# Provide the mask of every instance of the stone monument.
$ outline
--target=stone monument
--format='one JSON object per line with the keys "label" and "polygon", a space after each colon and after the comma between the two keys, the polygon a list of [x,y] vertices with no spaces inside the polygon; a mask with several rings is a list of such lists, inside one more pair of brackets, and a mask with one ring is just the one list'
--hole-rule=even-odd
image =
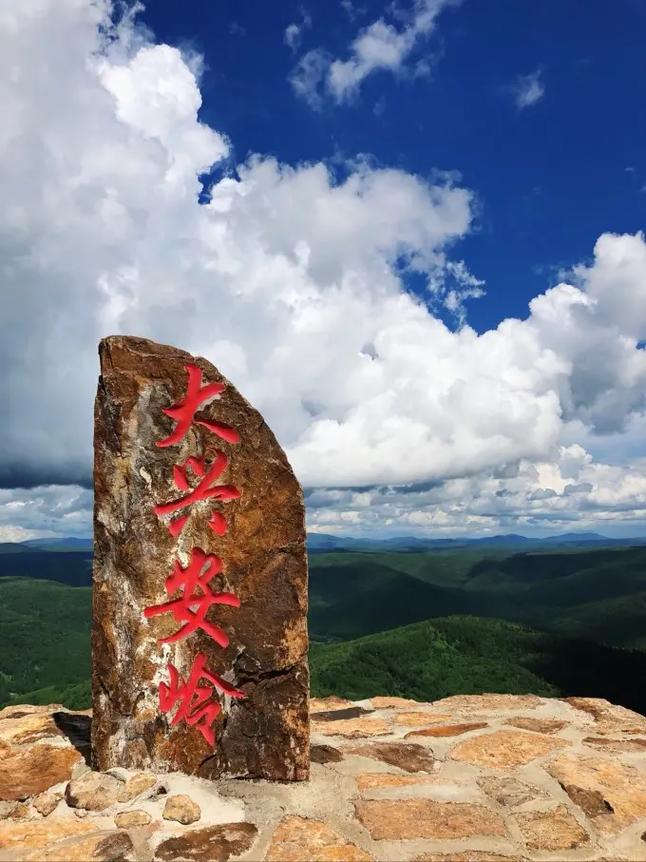
{"label": "stone monument", "polygon": [[105,770],[114,766],[184,772],[205,777],[235,776],[295,781],[309,778],[307,583],[303,495],[285,455],[261,416],[208,361],[172,347],[137,337],[113,336],[99,342],[100,374],[94,414],[94,534],[92,676],[93,698],[92,751],[94,769]]}

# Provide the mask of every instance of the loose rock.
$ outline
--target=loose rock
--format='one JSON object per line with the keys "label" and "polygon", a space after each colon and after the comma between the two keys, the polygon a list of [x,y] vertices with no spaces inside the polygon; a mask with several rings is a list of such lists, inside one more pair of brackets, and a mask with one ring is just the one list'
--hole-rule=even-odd
{"label": "loose rock", "polygon": [[134,827],[140,827],[148,825],[152,820],[152,816],[148,812],[141,810],[132,810],[118,813],[115,817],[115,823],[118,828],[126,829]]}
{"label": "loose rock", "polygon": [[46,817],[54,811],[60,801],[63,797],[63,793],[47,791],[34,797],[33,804],[34,808],[43,816]]}
{"label": "loose rock", "polygon": [[163,812],[163,818],[167,820],[173,820],[181,823],[185,825],[195,822],[201,818],[201,807],[188,796],[184,794],[177,794],[168,797],[165,804]]}
{"label": "loose rock", "polygon": [[65,799],[68,805],[73,808],[91,811],[101,811],[117,802],[119,793],[124,784],[111,775],[97,772],[87,772],[80,777],[69,782],[65,789]]}
{"label": "loose rock", "polygon": [[0,800],[22,800],[40,793],[54,785],[69,779],[74,765],[82,759],[80,753],[72,747],[56,746],[40,743],[24,748],[11,748],[0,757]]}
{"label": "loose rock", "polygon": [[157,781],[154,775],[147,773],[139,773],[127,779],[120,789],[117,797],[119,802],[127,802],[143,794],[155,786]]}

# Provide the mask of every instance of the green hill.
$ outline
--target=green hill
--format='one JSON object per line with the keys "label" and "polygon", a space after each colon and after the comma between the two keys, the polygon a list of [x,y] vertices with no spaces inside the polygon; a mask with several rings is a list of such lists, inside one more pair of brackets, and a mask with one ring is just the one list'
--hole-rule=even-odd
{"label": "green hill", "polygon": [[347,552],[318,553],[310,561],[311,632],[317,640],[348,639],[430,618],[455,614],[468,614],[516,621],[534,628],[630,648],[646,648],[646,547],[632,547],[619,549],[539,551],[524,552],[434,551],[377,553]]}
{"label": "green hill", "polygon": [[646,712],[646,654],[545,634],[506,621],[474,617],[454,616],[417,623],[342,643],[313,645],[311,649],[312,692],[319,696],[334,694],[358,700],[378,694],[396,695],[426,701],[454,694],[491,692],[530,693],[546,696],[586,695],[606,698],[641,712]]}
{"label": "green hill", "polygon": [[[0,631],[2,638],[0,649],[0,704],[8,702],[12,697],[46,687],[57,690],[88,680],[90,672],[89,636],[91,617],[91,589],[70,587],[52,581],[3,577],[0,581]],[[72,702],[70,706],[80,705]]]}
{"label": "green hill", "polygon": [[[618,549],[525,551],[481,550],[364,551],[322,552],[310,557],[310,627],[314,692],[361,696],[382,692],[431,699],[461,691],[516,691],[598,695],[646,712],[645,653],[610,648],[614,646],[646,649],[646,547]],[[0,705],[14,699],[41,702],[59,700],[73,708],[89,704],[89,637],[91,608],[91,557],[91,553],[33,550],[0,554]]]}
{"label": "green hill", "polygon": [[66,550],[48,551],[35,548],[17,552],[8,552],[0,553],[0,578],[8,578],[24,577],[58,582],[72,586],[90,586],[92,582],[92,551],[83,550],[73,551]]}
{"label": "green hill", "polygon": [[311,638],[315,640],[346,639],[391,628],[399,624],[426,619],[431,615],[445,615],[477,611],[478,598],[462,590],[431,584],[382,563],[371,562],[368,568],[364,560],[354,559],[344,563],[312,566],[309,579],[310,607],[309,617]]}

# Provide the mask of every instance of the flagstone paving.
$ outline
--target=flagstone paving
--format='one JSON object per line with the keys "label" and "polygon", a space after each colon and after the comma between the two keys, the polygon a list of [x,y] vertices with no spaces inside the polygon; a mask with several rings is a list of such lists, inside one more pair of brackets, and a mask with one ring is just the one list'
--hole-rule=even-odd
{"label": "flagstone paving", "polygon": [[261,862],[377,862],[383,860],[422,862],[624,862],[646,860],[646,718],[628,710],[594,698],[547,699],[533,696],[489,694],[478,696],[458,696],[427,704],[401,698],[379,697],[355,703],[340,698],[312,699],[311,781],[278,783],[221,778],[216,781],[177,773],[161,774],[116,768],[104,774],[92,773],[86,763],[89,716],[50,706],[20,706],[0,710],[0,862],[75,860],[142,862],[257,860]]}

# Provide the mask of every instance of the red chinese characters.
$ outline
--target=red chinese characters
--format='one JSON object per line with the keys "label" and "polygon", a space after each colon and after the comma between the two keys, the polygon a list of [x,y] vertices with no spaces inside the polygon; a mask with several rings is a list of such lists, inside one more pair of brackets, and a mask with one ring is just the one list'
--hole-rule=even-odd
{"label": "red chinese characters", "polygon": [[[160,517],[171,514],[200,501],[214,499],[225,501],[238,498],[240,494],[239,490],[231,485],[219,485],[215,484],[222,473],[228,465],[228,458],[224,453],[218,452],[215,460],[208,470],[203,459],[198,459],[192,456],[187,459],[182,465],[174,465],[173,470],[174,485],[180,490],[189,492],[186,495],[168,503],[154,506],[154,511]],[[212,514],[209,525],[217,534],[222,535],[227,529],[226,518],[220,513],[216,512]],[[168,526],[169,532],[174,536],[178,536],[189,517],[185,514],[171,520]],[[192,490],[189,485],[187,474],[189,468],[200,480]]]}
{"label": "red chinese characters", "polygon": [[[177,422],[175,429],[168,437],[156,443],[157,447],[165,447],[177,444],[182,440],[190,428],[196,412],[205,401],[220,394],[224,389],[224,384],[214,383],[201,387],[201,370],[197,366],[190,364],[185,367],[188,374],[188,381],[187,394],[185,400],[169,408],[164,408],[164,412]],[[199,424],[204,426],[223,439],[231,443],[237,443],[240,439],[238,432],[226,425],[202,420],[194,420]]]}
{"label": "red chinese characters", "polygon": [[[164,712],[169,712],[176,704],[180,705],[170,723],[174,726],[184,719],[189,725],[195,725],[210,745],[214,746],[215,736],[212,725],[221,711],[220,703],[216,700],[210,700],[214,690],[219,690],[234,698],[244,697],[243,693],[234,688],[220,677],[206,669],[206,655],[198,654],[193,662],[188,682],[183,681],[174,665],[168,664],[170,684],[161,683],[159,691],[160,708]],[[200,680],[206,680],[212,686],[199,686]]]}
{"label": "red chinese characters", "polygon": [[181,597],[162,604],[146,608],[143,613],[147,618],[172,611],[176,620],[184,625],[173,635],[159,639],[163,643],[173,643],[189,635],[200,627],[225,649],[229,645],[229,638],[220,627],[209,622],[204,618],[211,605],[218,604],[240,607],[240,600],[231,592],[212,592],[209,587],[209,582],[214,576],[222,571],[222,563],[219,557],[205,554],[201,548],[192,548],[190,564],[184,570],[178,560],[174,564],[173,572],[166,580],[166,590],[170,597],[177,589],[182,593]]}
{"label": "red chinese characters", "polygon": [[[147,619],[169,613],[181,625],[173,634],[159,639],[159,643],[174,643],[202,630],[224,649],[229,645],[229,636],[221,627],[206,618],[210,608],[217,605],[240,606],[240,601],[234,593],[211,589],[211,581],[224,570],[221,558],[196,547],[191,550],[190,562],[184,568],[177,559],[165,583],[168,601],[145,608],[144,615]],[[215,740],[213,724],[222,709],[217,696],[218,691],[232,698],[242,698],[245,694],[208,669],[206,655],[200,652],[194,659],[188,678],[185,682],[173,664],[168,663],[169,683],[161,683],[159,689],[159,706],[164,713],[178,706],[170,724],[175,725],[182,721],[197,728],[211,746]],[[240,497],[240,491],[232,485],[216,484],[230,462],[227,455],[217,449],[213,462],[209,466],[202,457],[189,456],[184,462],[173,466],[173,480],[176,488],[184,494],[176,499],[154,506],[154,512],[160,518],[182,512],[168,522],[170,535],[178,536],[189,517],[185,510],[198,502],[212,500],[229,501]],[[196,411],[208,400],[221,394],[225,384],[217,383],[201,386],[201,371],[196,365],[185,365],[188,376],[187,394],[184,400],[163,411],[177,423],[170,435],[156,444],[161,447],[176,445],[182,441],[193,423],[203,426],[226,442],[234,444],[240,441],[239,433],[226,424],[195,418]],[[212,512],[207,522],[215,534],[221,536],[227,531],[228,525],[223,513]],[[198,480],[189,482],[189,471]]]}

